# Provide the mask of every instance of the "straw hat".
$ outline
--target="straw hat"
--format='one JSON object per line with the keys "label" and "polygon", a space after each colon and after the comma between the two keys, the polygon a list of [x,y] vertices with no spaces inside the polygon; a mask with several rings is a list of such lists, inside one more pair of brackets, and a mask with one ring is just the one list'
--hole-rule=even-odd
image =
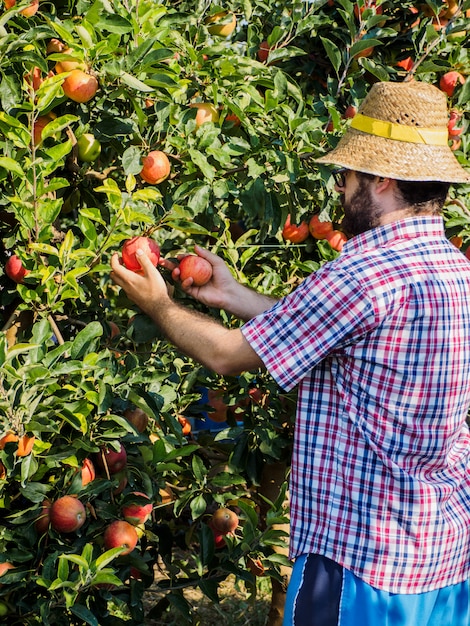
{"label": "straw hat", "polygon": [[434,181],[458,183],[470,183],[470,174],[462,168],[448,145],[448,115],[446,94],[436,87],[424,82],[411,81],[399,83],[385,82],[375,83],[361,105],[350,126],[335,148],[315,162],[333,164],[350,169],[383,177],[414,181]]}

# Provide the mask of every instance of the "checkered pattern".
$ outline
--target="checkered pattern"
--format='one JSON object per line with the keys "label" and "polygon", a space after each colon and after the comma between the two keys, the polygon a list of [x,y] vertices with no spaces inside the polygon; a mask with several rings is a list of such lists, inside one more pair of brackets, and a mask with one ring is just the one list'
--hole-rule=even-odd
{"label": "checkered pattern", "polygon": [[418,593],[460,582],[470,575],[470,434],[465,420],[470,403],[470,265],[465,256],[446,240],[441,217],[410,218],[371,230],[350,240],[337,259],[320,267],[290,295],[246,324],[242,331],[275,379],[287,391],[299,384],[299,393],[291,479],[291,556],[317,552],[335,560],[374,587],[397,593]]}

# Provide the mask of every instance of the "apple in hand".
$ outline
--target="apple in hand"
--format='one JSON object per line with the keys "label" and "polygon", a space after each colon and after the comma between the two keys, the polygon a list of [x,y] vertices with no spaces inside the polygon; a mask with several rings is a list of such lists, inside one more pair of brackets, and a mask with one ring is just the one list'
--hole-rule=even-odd
{"label": "apple in hand", "polygon": [[99,156],[101,152],[101,145],[99,141],[95,138],[93,134],[89,133],[85,133],[81,135],[77,141],[78,155],[79,160],[83,162],[91,162],[96,160]]}
{"label": "apple in hand", "polygon": [[118,547],[126,548],[122,553],[122,555],[129,554],[135,547],[138,541],[138,535],[133,525],[126,521],[120,520],[116,520],[107,527],[104,534],[104,545],[107,550]]}
{"label": "apple in hand", "polygon": [[194,286],[203,286],[212,278],[212,265],[205,259],[196,255],[187,255],[181,259],[179,266],[180,276],[180,280],[183,281],[192,277]]}
{"label": "apple in hand", "polygon": [[157,266],[160,258],[160,249],[157,243],[151,238],[141,236],[137,236],[126,241],[123,246],[122,251],[122,259],[126,268],[137,273],[142,273],[142,268],[136,254],[137,250],[140,249],[144,251],[150,259],[153,265]]}
{"label": "apple in hand", "polygon": [[149,498],[145,493],[139,492],[134,492],[132,495],[136,496],[140,499],[144,499],[148,501],[147,503],[137,503],[137,502],[126,504],[122,507],[121,511],[123,516],[126,521],[134,525],[144,524],[149,518],[153,509],[153,505]]}
{"label": "apple in hand", "polygon": [[58,532],[69,533],[77,530],[86,522],[86,511],[84,506],[80,500],[73,496],[66,495],[53,502],[50,508],[49,513],[51,526]]}

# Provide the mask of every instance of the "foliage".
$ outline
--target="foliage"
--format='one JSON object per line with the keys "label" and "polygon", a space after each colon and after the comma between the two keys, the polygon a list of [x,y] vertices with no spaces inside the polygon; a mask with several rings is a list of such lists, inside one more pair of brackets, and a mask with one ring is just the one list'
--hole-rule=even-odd
{"label": "foliage", "polygon": [[[277,526],[286,521],[284,485],[276,499],[267,503],[259,489],[263,473],[280,461],[289,464],[295,396],[284,394],[266,372],[248,372],[238,377],[218,377],[177,352],[109,280],[109,259],[133,235],[154,236],[168,259],[200,243],[223,257],[240,282],[274,296],[282,296],[336,253],[326,242],[309,239],[299,246],[285,242],[280,234],[288,213],[298,222],[316,212],[339,225],[341,216],[327,168],[315,166],[314,159],[335,145],[345,128],[347,108],[358,104],[373,81],[418,79],[434,83],[449,69],[469,75],[467,0],[461,4],[384,2],[381,9],[347,0],[205,2],[201,0],[177,1],[60,0],[43,4],[32,18],[21,14],[28,1],[3,12],[0,22],[0,226],[1,232],[0,305],[3,321],[0,342],[0,431],[35,437],[32,452],[20,457],[16,441],[4,442],[0,449],[1,559],[15,566],[1,577],[0,598],[11,624],[143,624],[143,593],[153,582],[153,564],[158,563],[167,577],[157,584],[167,594],[150,612],[155,616],[169,608],[190,624],[193,617],[183,589],[195,585],[216,603],[218,584],[231,574],[254,589],[254,577],[248,568],[250,558],[261,559],[267,574],[277,577],[286,559],[275,551],[286,539]],[[155,504],[152,517],[140,530],[139,546],[129,555],[103,549],[103,532],[135,491],[147,494]],[[74,493],[87,507],[87,521],[78,532],[65,535],[51,528],[39,534],[35,525],[45,499],[53,500]],[[57,62],[80,61],[100,82],[96,96],[82,104],[66,98],[62,87],[66,74],[56,73]],[[83,487],[80,470],[85,459],[94,459],[103,445],[118,450],[121,442],[127,451],[127,469],[118,476],[105,472]],[[470,242],[467,186],[456,186],[446,209],[447,232],[466,248]],[[140,180],[141,160],[151,150],[164,150],[171,162],[170,177],[155,187]],[[217,506],[233,507],[241,518],[238,530],[217,548],[208,521]],[[237,27],[229,37],[211,36],[205,23],[207,16],[226,10],[236,12]],[[206,390],[219,390],[230,410],[222,431],[211,422]],[[469,80],[448,99],[466,131],[470,111]],[[91,132],[102,146],[96,162],[80,162],[76,139]],[[29,272],[22,283],[16,284],[2,271],[8,257],[15,252]],[[147,429],[139,433],[124,416],[126,408],[137,406],[151,418]],[[195,103],[208,102],[217,108],[220,119],[197,126]],[[171,285],[178,299],[231,325],[240,323],[223,312],[205,309]],[[469,133],[451,145],[462,164],[469,166]],[[191,419],[193,434],[183,435],[178,415]],[[261,61],[258,52],[264,40],[269,48],[267,59]],[[59,39],[68,49],[50,50],[50,40]],[[413,63],[408,71],[396,64],[409,56]],[[47,122],[40,139],[35,132],[44,118]],[[168,504],[164,499],[166,488],[175,498]]]}

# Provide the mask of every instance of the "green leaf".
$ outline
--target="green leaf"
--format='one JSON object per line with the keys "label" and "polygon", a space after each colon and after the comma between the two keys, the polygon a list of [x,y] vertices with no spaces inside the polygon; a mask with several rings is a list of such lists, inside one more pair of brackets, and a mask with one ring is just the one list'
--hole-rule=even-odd
{"label": "green leaf", "polygon": [[207,504],[203,495],[200,494],[191,500],[190,505],[191,512],[193,520],[197,519],[203,515],[207,508]]}
{"label": "green leaf", "polygon": [[91,347],[96,339],[102,336],[103,332],[103,328],[99,322],[91,322],[83,330],[78,333],[73,342],[71,352],[71,359],[77,359],[83,356]]}
{"label": "green leaf", "polygon": [[320,37],[322,43],[324,47],[328,57],[336,73],[339,74],[339,70],[341,65],[342,60],[342,56],[340,51],[338,47],[332,42],[330,40],[323,37]]}
{"label": "green leaf", "polygon": [[20,165],[13,159],[9,157],[0,156],[0,167],[19,175],[23,177],[26,175]]}
{"label": "green leaf", "polygon": [[149,92],[153,91],[153,87],[152,87],[137,79],[137,78],[126,72],[120,72],[120,78],[123,83],[135,90],[143,92]]}
{"label": "green leaf", "polygon": [[91,626],[100,626],[99,622],[93,613],[87,608],[83,605],[79,604],[75,604],[70,607],[70,612]]}

